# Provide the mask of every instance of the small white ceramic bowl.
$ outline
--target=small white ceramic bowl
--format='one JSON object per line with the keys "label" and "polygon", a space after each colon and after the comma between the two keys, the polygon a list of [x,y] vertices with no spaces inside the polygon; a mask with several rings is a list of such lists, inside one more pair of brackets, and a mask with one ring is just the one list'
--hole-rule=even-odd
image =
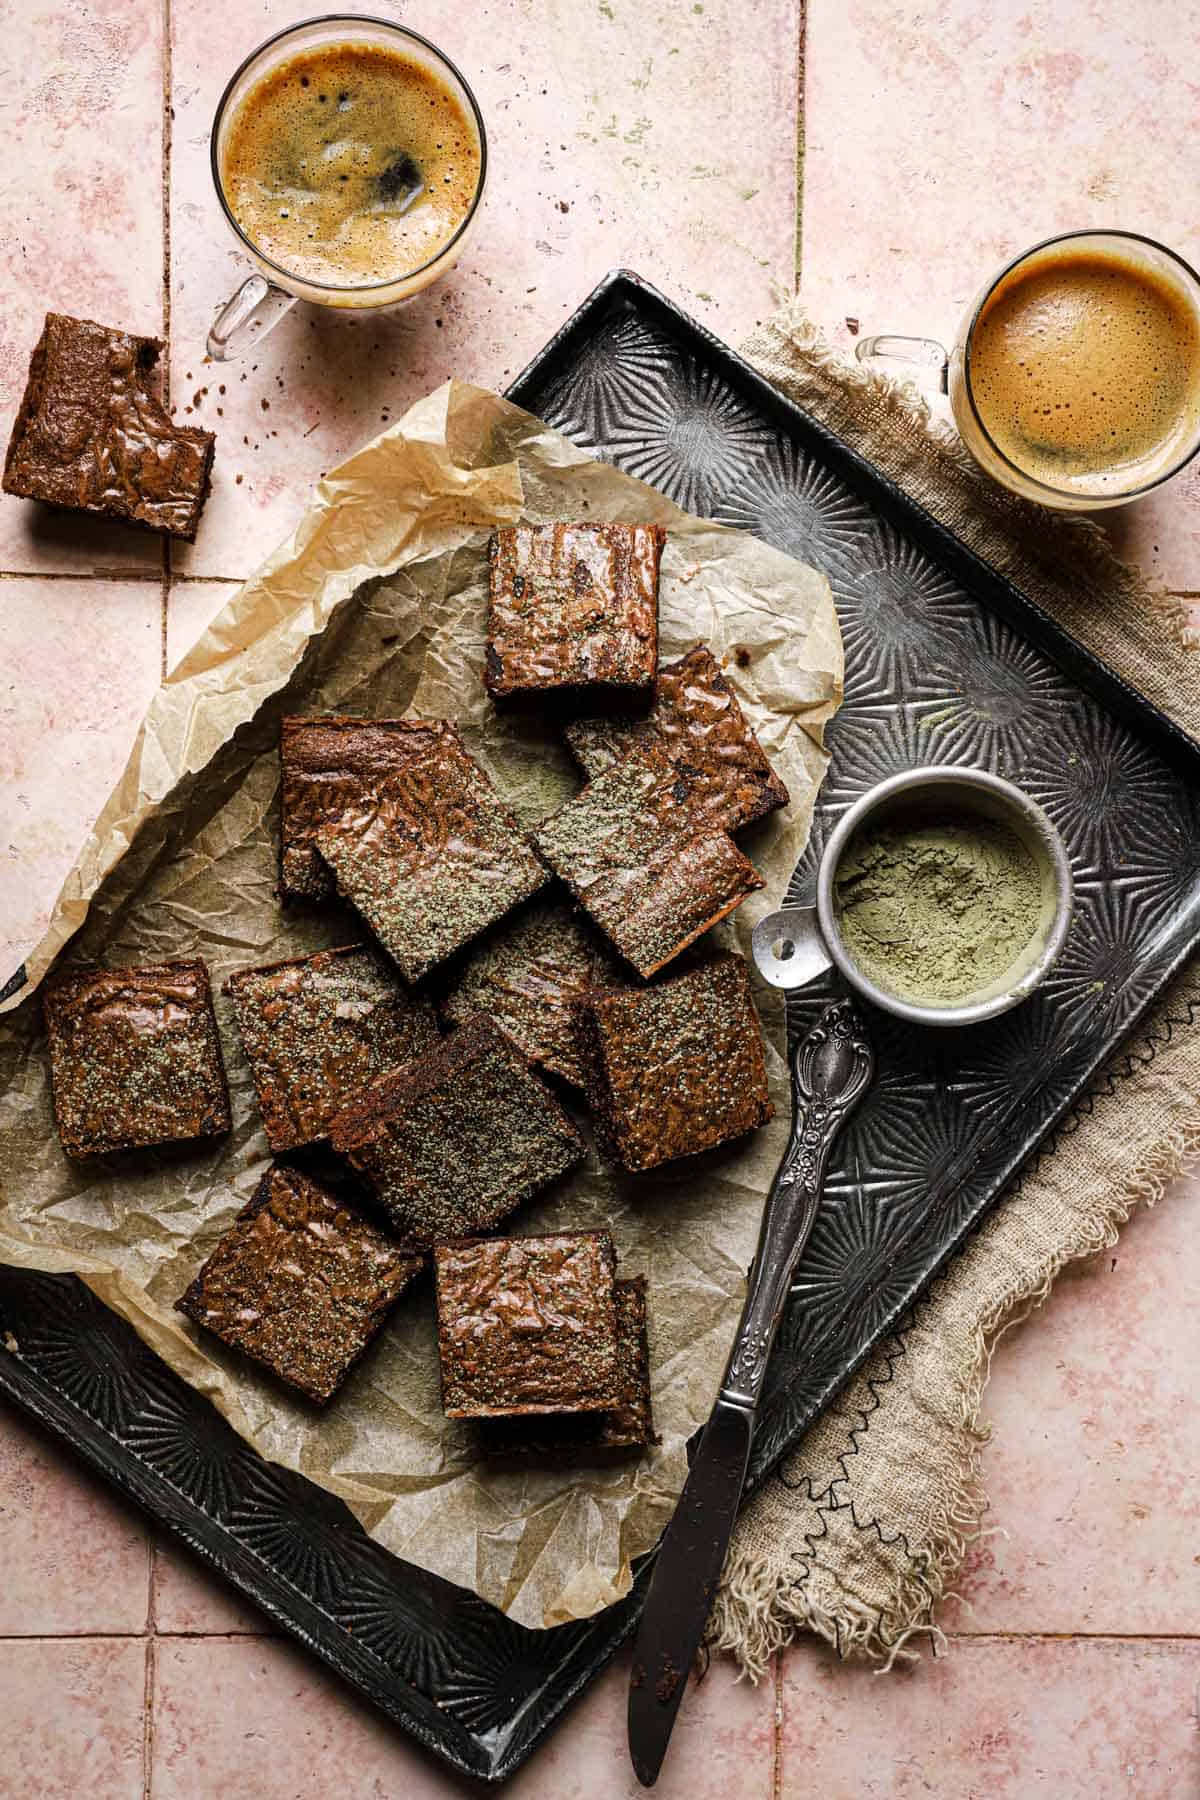
{"label": "small white ceramic bowl", "polygon": [[[965,1025],[987,1020],[1017,1005],[1035,990],[1061,953],[1073,915],[1073,882],[1069,860],[1059,833],[1042,808],[1011,782],[975,767],[934,765],[907,771],[876,784],[847,809],[829,837],[818,866],[815,907],[788,906],[760,921],[753,932],[753,952],[757,966],[769,984],[794,990],[835,964],[850,985],[881,1009],[918,1024]],[[953,812],[973,811],[1012,830],[1032,853],[1043,878],[1040,922],[1025,948],[997,980],[955,1002],[924,1003],[880,987],[856,962],[842,937],[833,900],[840,857],[854,834],[868,818],[900,814],[918,800],[923,811],[935,809],[940,800]]]}

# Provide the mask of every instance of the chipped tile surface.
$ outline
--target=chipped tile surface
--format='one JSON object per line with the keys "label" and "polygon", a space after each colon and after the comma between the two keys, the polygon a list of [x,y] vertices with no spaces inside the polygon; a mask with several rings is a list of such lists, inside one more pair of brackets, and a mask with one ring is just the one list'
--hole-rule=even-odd
{"label": "chipped tile surface", "polygon": [[265,1615],[248,1602],[244,1602],[236,1590],[204,1566],[201,1561],[163,1537],[155,1537],[153,1571],[154,1623],[156,1632],[165,1635],[273,1635]]}
{"label": "chipped tile surface", "polygon": [[[351,1800],[401,1793],[424,1797],[478,1793],[478,1787],[437,1766],[407,1739],[360,1705],[348,1704],[344,1688],[292,1648],[262,1640],[211,1639],[159,1644],[152,1792],[156,1800],[185,1800],[219,1794],[237,1800],[337,1791]],[[722,1663],[687,1697],[668,1764],[655,1791],[667,1800],[769,1800],[774,1750],[774,1693],[769,1684],[757,1689],[736,1681]],[[642,1791],[630,1767],[625,1739],[624,1703],[629,1661],[624,1656],[582,1696],[567,1722],[504,1789],[515,1800],[631,1800]]]}
{"label": "chipped tile surface", "polygon": [[5,644],[0,682],[0,986],[18,966],[44,930],[60,888],[98,812],[125,763],[137,728],[160,678],[161,591],[159,582],[24,577],[0,581]]}
{"label": "chipped tile surface", "polygon": [[[197,544],[176,554],[176,566],[191,572],[243,577],[289,532],[311,481],[452,372],[500,388],[516,374],[610,268],[624,264],[637,269],[734,342],[771,308],[771,280],[790,282],[794,256],[795,0],[716,0],[650,10],[627,0],[484,0],[467,14],[454,0],[428,0],[415,23],[453,58],[476,91],[489,135],[489,187],[479,227],[462,261],[442,282],[389,318],[296,308],[244,364],[204,366],[204,334],[219,303],[248,269],[221,218],[203,152],[211,117],[231,66],[260,40],[297,16],[289,0],[252,0],[232,14],[218,0],[174,8],[175,172],[172,209],[173,393],[186,417],[219,433],[214,489]],[[748,35],[778,49],[761,58],[743,54]]]}
{"label": "chipped tile surface", "polygon": [[4,1579],[0,1587],[0,1638],[20,1636],[77,1635],[143,1632],[147,1621],[149,1590],[149,1547],[144,1524],[98,1479],[84,1473],[51,1436],[38,1430],[6,1404],[0,1407],[0,1537],[4,1551]]}
{"label": "chipped tile surface", "polygon": [[[932,336],[949,345],[975,291],[1015,252],[1057,232],[1112,225],[1159,239],[1200,265],[1200,230],[1193,201],[1200,174],[1195,90],[1178,72],[1200,59],[1200,12],[1157,0],[1122,9],[1042,0],[982,9],[966,0],[928,8],[918,0],[808,0],[801,290],[811,313],[839,349],[852,355],[855,335],[889,331]],[[1145,501],[1104,514],[1121,554],[1151,570],[1172,590],[1200,591],[1200,463]]]}
{"label": "chipped tile surface", "polygon": [[946,1629],[963,1632],[1195,1633],[1200,1618],[1200,1491],[1195,1452],[1200,1440],[1200,1404],[1194,1376],[1200,1347],[1200,1261],[1191,1251],[1200,1230],[1200,1174],[1179,1182],[1158,1207],[1132,1220],[1113,1249],[1059,1279],[1051,1303],[999,1345],[984,1403],[994,1436],[984,1452],[983,1475],[991,1503],[987,1534],[972,1548],[956,1588],[970,1605],[948,1605]]}
{"label": "chipped tile surface", "polygon": [[[0,117],[4,122],[5,154],[0,172],[0,262],[6,300],[0,326],[0,427],[5,445],[46,310],[59,310],[151,336],[162,333],[161,226],[162,0],[90,0],[86,7],[63,0],[37,6],[6,0],[8,53],[0,63]],[[156,537],[94,520],[58,514],[28,501],[0,494],[0,571],[158,571],[162,552]],[[20,54],[12,54],[19,23]]]}
{"label": "chipped tile surface", "polygon": [[787,1654],[784,1665],[785,1709],[781,1794],[817,1793],[830,1800],[1037,1800],[1180,1800],[1200,1786],[1200,1737],[1195,1719],[1200,1643],[1090,1639],[955,1639],[944,1656],[883,1677],[860,1665],[840,1664],[830,1651],[805,1643]]}
{"label": "chipped tile surface", "polygon": [[7,1800],[74,1800],[81,1794],[100,1800],[143,1800],[143,1714],[146,1650],[140,1638],[76,1639],[60,1638],[45,1640],[0,1639],[0,1695],[3,1701],[4,1750],[0,1768],[0,1794]]}

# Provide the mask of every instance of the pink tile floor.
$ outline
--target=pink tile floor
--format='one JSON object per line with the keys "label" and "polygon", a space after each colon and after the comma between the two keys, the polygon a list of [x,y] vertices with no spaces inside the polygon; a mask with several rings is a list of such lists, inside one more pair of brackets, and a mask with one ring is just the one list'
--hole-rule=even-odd
{"label": "pink tile floor", "polygon": [[[250,45],[305,9],[278,1],[5,0],[0,96],[8,152],[0,178],[8,301],[0,331],[0,416],[11,414],[44,305],[170,334],[169,395],[182,416],[219,431],[217,486],[196,548],[164,555],[155,540],[44,519],[20,502],[0,501],[0,583],[6,626],[0,672],[0,980],[35,940],[157,679],[288,526],[312,477],[451,369],[502,385],[610,265],[632,264],[734,342],[797,280],[813,314],[844,350],[858,328],[948,333],[979,279],[1012,248],[1075,222],[1118,222],[1163,238],[1196,262],[1198,7],[1151,0],[1123,10],[1086,0],[981,7],[978,0],[808,0],[676,0],[485,0],[393,9],[444,44],[477,83],[496,152],[490,208],[467,262],[399,324],[361,326],[295,314],[246,366],[221,374],[201,363],[206,320],[238,276],[238,256],[220,234],[206,171],[207,120],[228,71]],[[756,1691],[717,1665],[686,1707],[661,1792],[668,1796],[985,1797],[1162,1800],[1200,1792],[1200,1416],[1196,1395],[1200,1179],[1130,1225],[1116,1253],[1063,1280],[1051,1305],[1001,1346],[987,1400],[996,1433],[985,1457],[996,1531],[975,1547],[947,1623],[950,1654],[888,1679],[843,1665],[815,1644],[797,1647]],[[284,1799],[296,1794],[432,1796],[465,1792],[143,1525],[15,1414],[0,1415],[0,1709],[5,1723],[0,1795]],[[597,1683],[510,1791],[521,1799],[633,1794],[623,1743],[623,1667]],[[1200,475],[1111,520],[1119,545],[1175,591],[1200,596]],[[803,181],[796,188],[797,113],[803,106]]]}

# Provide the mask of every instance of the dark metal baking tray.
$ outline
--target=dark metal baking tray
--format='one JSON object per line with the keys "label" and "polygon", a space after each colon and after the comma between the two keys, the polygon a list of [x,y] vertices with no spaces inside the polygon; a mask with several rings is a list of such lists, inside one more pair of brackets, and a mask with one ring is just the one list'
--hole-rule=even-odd
{"label": "dark metal baking tray", "polygon": [[[1050,982],[1017,1011],[968,1031],[925,1031],[872,1014],[879,1077],[831,1167],[827,1193],[777,1345],[753,1459],[760,1480],[917,1296],[1200,941],[1200,748],[882,476],[637,277],[618,271],[603,283],[509,391],[515,400],[694,511],[742,527],[826,570],[838,601],[847,651],[847,698],[828,735],[833,759],[792,895],[805,894],[821,844],[839,812],[875,779],[918,762],[971,760],[1010,776],[1038,796],[1063,831],[1075,868],[1078,909],[1070,940]],[[514,1771],[633,1627],[638,1593],[588,1623],[537,1633],[518,1627],[471,1595],[378,1549],[335,1498],[259,1457],[75,1279],[0,1270],[0,1387],[428,1748],[461,1769],[498,1781]],[[790,1028],[801,1030],[832,990],[818,987],[790,1004]]]}

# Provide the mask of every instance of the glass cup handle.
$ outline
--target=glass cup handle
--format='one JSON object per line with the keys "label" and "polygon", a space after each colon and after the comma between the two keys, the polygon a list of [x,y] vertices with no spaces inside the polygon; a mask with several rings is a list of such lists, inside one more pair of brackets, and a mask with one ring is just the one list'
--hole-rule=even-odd
{"label": "glass cup handle", "polygon": [[296,297],[269,282],[260,273],[249,276],[221,308],[208,333],[207,354],[215,361],[230,360],[241,356],[275,327],[296,302]]}
{"label": "glass cup handle", "polygon": [[915,377],[922,386],[934,388],[944,394],[948,392],[948,354],[940,342],[931,339],[897,335],[877,335],[860,339],[854,348],[858,362],[893,361],[923,372]]}

